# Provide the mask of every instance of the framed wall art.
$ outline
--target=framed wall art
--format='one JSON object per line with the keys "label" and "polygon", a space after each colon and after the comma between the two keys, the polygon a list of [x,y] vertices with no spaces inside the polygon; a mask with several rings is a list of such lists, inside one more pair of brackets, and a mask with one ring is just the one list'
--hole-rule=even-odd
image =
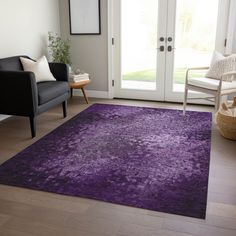
{"label": "framed wall art", "polygon": [[70,29],[70,34],[73,35],[97,35],[101,34],[101,26],[100,5],[100,0],[69,0],[69,7]]}

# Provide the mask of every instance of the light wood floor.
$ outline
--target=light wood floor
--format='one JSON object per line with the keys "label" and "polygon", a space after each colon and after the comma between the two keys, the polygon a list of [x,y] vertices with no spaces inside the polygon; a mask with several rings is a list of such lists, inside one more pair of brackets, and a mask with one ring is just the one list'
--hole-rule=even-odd
{"label": "light wood floor", "polygon": [[[214,124],[213,130],[211,158],[207,215],[206,220],[202,220],[123,206],[75,197],[71,197],[7,186],[0,185],[0,236],[28,236],[32,235],[45,236],[78,236],[163,236],[188,236],[192,235],[205,236],[236,236],[236,142],[226,140],[220,136]],[[37,138],[31,140],[28,119],[19,117],[12,117],[4,121],[0,122],[0,162],[2,163],[11,157],[72,117],[87,107],[82,98],[74,97],[69,102],[68,111],[69,115],[67,119],[62,119],[62,112],[60,106],[38,117],[37,124]],[[97,100],[90,102],[121,104],[154,107],[174,108],[181,109],[180,105],[164,103],[120,100]],[[196,106],[188,106],[188,109],[197,110],[212,111],[212,107]]]}

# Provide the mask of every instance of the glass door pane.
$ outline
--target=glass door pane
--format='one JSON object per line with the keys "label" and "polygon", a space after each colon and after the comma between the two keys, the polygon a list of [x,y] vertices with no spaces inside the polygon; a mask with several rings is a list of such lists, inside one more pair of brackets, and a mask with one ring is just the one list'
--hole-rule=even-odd
{"label": "glass door pane", "polygon": [[157,38],[158,6],[158,0],[122,0],[121,3],[121,88],[124,89],[149,90],[156,90],[156,80],[157,74],[156,70],[157,60]]}
{"label": "glass door pane", "polygon": [[[218,8],[219,0],[176,0],[176,5],[175,38],[174,67],[173,82],[172,91],[177,92],[183,92],[184,88],[186,69],[190,67],[196,67],[209,66],[210,64],[212,53],[215,49],[217,24]],[[191,76],[195,77],[204,76],[205,72],[197,72]]]}

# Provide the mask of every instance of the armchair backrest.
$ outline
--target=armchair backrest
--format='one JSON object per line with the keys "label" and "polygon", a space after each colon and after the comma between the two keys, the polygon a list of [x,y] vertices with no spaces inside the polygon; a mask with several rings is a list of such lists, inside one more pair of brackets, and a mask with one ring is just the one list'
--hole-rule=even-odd
{"label": "armchair backrest", "polygon": [[20,61],[20,57],[30,58],[27,56],[15,56],[13,57],[4,58],[0,59],[0,70],[9,71],[19,71],[23,70],[23,69],[22,65]]}

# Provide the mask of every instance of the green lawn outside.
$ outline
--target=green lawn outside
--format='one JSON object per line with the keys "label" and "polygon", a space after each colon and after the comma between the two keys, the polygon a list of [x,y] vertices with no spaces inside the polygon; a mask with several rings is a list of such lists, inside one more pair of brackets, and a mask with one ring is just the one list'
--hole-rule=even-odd
{"label": "green lawn outside", "polygon": [[[125,74],[122,79],[124,80],[135,81],[156,82],[155,81],[156,75],[156,71],[151,69],[150,70],[138,71]],[[184,84],[185,82],[186,70],[188,69],[184,68],[176,68],[174,74],[174,82],[178,84]],[[197,72],[191,73],[191,77],[200,77],[204,76],[205,72],[199,71]]]}

